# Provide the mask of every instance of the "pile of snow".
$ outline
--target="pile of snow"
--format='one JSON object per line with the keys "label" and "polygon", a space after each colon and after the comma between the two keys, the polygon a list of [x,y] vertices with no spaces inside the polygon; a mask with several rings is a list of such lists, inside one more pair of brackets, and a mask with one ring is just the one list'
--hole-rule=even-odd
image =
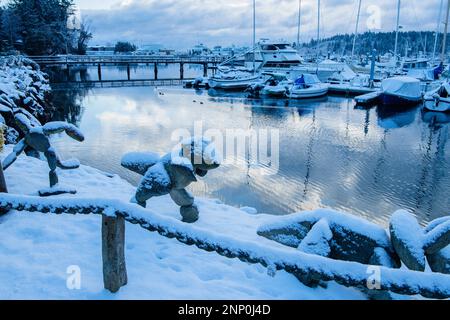
{"label": "pile of snow", "polygon": [[[294,276],[283,271],[277,272],[273,278],[268,275],[266,269],[257,265],[248,265],[236,259],[229,259],[191,247],[179,243],[148,232],[137,226],[127,224],[126,256],[129,284],[114,295],[103,289],[101,250],[101,218],[97,216],[59,216],[40,214],[21,214],[14,211],[0,218],[0,233],[3,239],[0,243],[0,299],[221,299],[363,299],[364,295],[355,289],[346,288],[331,282],[327,289],[320,288],[312,289],[301,284]],[[261,215],[250,215],[239,209],[230,207],[213,200],[199,199],[200,219],[192,228],[199,228],[244,241],[260,242],[262,246],[270,246],[272,242],[257,236],[256,231],[259,225],[273,222],[276,217]],[[73,198],[108,199],[128,202],[135,191],[134,187],[117,176],[112,177],[90,167],[82,166],[78,170],[58,172],[61,183],[75,187],[79,193]],[[5,174],[10,193],[36,196],[38,190],[46,187],[48,182],[48,167],[45,162],[32,158],[21,156]],[[155,212],[175,221],[180,220],[178,207],[167,196],[151,199],[148,203],[148,212]],[[67,288],[68,271],[75,266],[81,269],[81,290],[71,290]],[[11,151],[11,147],[6,147],[1,159]]]}

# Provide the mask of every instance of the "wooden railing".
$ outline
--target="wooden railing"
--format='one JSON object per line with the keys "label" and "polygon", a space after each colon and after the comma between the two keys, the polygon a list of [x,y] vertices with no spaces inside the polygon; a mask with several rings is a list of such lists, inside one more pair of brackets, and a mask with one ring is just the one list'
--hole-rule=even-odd
{"label": "wooden railing", "polygon": [[106,55],[102,56],[92,55],[60,55],[58,56],[30,56],[30,58],[40,65],[83,65],[90,64],[94,65],[99,64],[143,64],[152,63],[165,64],[169,63],[186,64],[221,64],[225,59],[224,57],[216,56],[155,56],[133,55]]}

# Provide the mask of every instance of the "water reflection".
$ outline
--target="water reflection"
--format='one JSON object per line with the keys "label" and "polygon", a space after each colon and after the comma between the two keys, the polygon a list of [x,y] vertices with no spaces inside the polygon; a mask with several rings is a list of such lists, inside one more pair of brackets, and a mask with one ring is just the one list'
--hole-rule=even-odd
{"label": "water reflection", "polygon": [[191,91],[179,89],[122,88],[118,89],[96,89],[74,98],[72,93],[66,93],[67,99],[77,101],[81,109],[67,108],[67,118],[79,123],[87,138],[84,144],[75,144],[62,136],[56,143],[65,157],[75,156],[85,163],[106,171],[116,173],[136,184],[140,178],[120,168],[120,158],[126,151],[147,150],[166,153],[174,144],[170,137],[175,129],[184,128],[193,131],[194,123],[201,119],[205,131],[212,128],[225,133],[227,129],[258,129],[275,128],[280,131],[280,166],[278,172],[266,167],[270,175],[262,174],[260,169],[252,165],[250,150],[236,163],[224,166],[191,189],[196,195],[217,198],[230,205],[255,207],[262,213],[285,214],[322,207],[329,207],[350,212],[384,224],[395,209],[404,208],[414,211],[423,222],[449,213],[450,169],[450,151],[448,145],[449,122],[442,116],[422,113],[419,108],[395,112],[381,108],[355,109],[352,100],[334,97],[310,101],[296,101],[269,99],[248,99],[245,95],[237,96],[211,91]]}

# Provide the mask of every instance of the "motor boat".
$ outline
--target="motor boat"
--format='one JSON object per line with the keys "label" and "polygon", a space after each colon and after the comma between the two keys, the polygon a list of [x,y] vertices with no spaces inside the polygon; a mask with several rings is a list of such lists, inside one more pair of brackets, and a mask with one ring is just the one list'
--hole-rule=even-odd
{"label": "motor boat", "polygon": [[264,83],[260,90],[259,94],[262,96],[285,97],[289,89],[292,85],[292,81],[288,79],[285,74],[277,74],[263,74],[269,77]]}
{"label": "motor boat", "polygon": [[208,83],[209,87],[213,89],[234,90],[243,90],[247,88],[251,84],[260,79],[260,75],[251,70],[244,68],[224,68],[220,69],[218,73],[212,77],[208,79]]}
{"label": "motor boat", "polygon": [[426,93],[424,97],[424,108],[427,110],[437,112],[450,112],[450,85],[448,81],[444,82],[436,89]]}
{"label": "motor boat", "polygon": [[294,84],[289,90],[288,97],[292,99],[304,99],[315,98],[327,95],[329,88],[329,84],[323,83],[319,80],[317,76],[312,74],[304,74],[296,80]]}
{"label": "motor boat", "polygon": [[423,97],[422,92],[422,86],[420,81],[414,78],[403,76],[399,76],[386,79],[382,81],[380,96],[379,97],[381,104],[386,105],[390,105],[402,107],[411,106],[416,105],[421,102]]}

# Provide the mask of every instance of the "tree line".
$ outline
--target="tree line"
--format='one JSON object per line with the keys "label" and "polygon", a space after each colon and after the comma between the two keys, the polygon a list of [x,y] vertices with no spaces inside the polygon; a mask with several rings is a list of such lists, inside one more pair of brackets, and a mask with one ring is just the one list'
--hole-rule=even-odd
{"label": "tree line", "polygon": [[70,53],[77,54],[85,54],[87,49],[88,43],[92,36],[90,29],[89,24],[84,21],[80,21],[76,15],[74,1],[72,0],[10,0],[7,4],[0,7],[0,52],[7,52],[13,50],[18,50],[29,55],[43,55],[66,54]]}
{"label": "tree line", "polygon": [[[435,32],[429,31],[409,31],[399,33],[398,50],[398,54],[404,56],[407,52],[409,57],[417,56],[422,53],[429,54],[433,52],[435,40]],[[365,55],[376,49],[379,54],[383,54],[394,51],[395,37],[395,32],[366,32],[357,36],[355,55]],[[354,34],[342,34],[321,40],[321,50],[326,49],[328,52],[341,55],[347,55],[351,53],[353,44]],[[441,33],[438,37],[437,48],[437,54],[441,53],[443,36]],[[303,45],[303,47],[310,48],[314,48],[318,45],[316,40],[311,40],[310,42]]]}

